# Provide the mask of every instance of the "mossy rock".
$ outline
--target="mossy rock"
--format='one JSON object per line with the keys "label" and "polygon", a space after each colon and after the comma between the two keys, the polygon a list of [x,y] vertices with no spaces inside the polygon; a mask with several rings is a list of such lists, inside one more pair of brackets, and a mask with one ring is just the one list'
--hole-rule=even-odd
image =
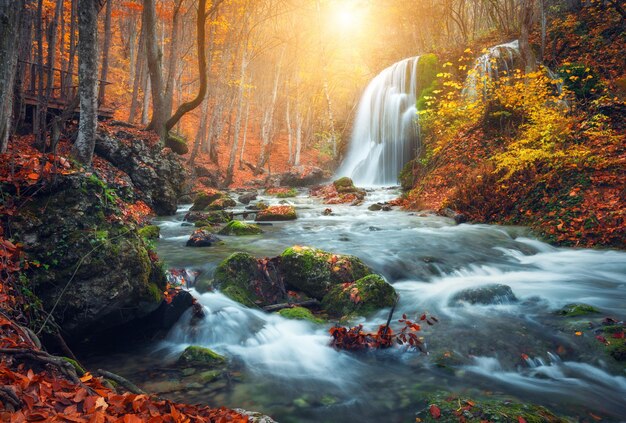
{"label": "mossy rock", "polygon": [[140,235],[144,238],[150,240],[155,240],[159,238],[160,234],[160,227],[155,225],[148,225],[138,230],[139,234]]}
{"label": "mossy rock", "polygon": [[396,301],[397,295],[393,287],[389,284],[379,275],[372,274],[364,277],[351,284],[343,284],[335,285],[324,297],[322,301],[322,308],[332,315],[336,316],[340,316],[356,314],[365,316],[385,307],[391,307]]}
{"label": "mossy rock", "polygon": [[210,349],[198,346],[188,346],[183,352],[177,362],[182,365],[211,366],[222,365],[226,363],[226,358],[216,353]]}
{"label": "mossy rock", "polygon": [[356,188],[352,180],[348,177],[343,177],[334,181],[333,184],[337,192],[341,194],[352,193],[356,193],[362,191]]}
{"label": "mossy rock", "polygon": [[86,371],[77,361],[68,357],[59,357],[63,360],[71,364],[74,368],[79,377],[85,375]]}
{"label": "mossy rock", "polygon": [[604,336],[608,342],[608,344],[603,344],[608,354],[617,361],[626,364],[626,340],[624,337],[625,327],[619,323],[615,325],[605,326],[603,328]]}
{"label": "mossy rock", "polygon": [[[506,399],[491,398],[487,399],[473,399],[457,396],[448,392],[441,392],[427,398],[427,405],[416,415],[421,421],[427,423],[459,423],[459,408],[463,408],[462,415],[467,423],[478,423],[483,421],[496,422],[516,422],[524,420],[528,423],[568,423],[567,419],[559,417],[544,407],[532,404],[518,402]],[[440,416],[435,418],[430,410],[432,406],[436,406],[440,412]]]}
{"label": "mossy rock", "polygon": [[264,232],[256,225],[247,223],[235,220],[228,223],[224,228],[219,231],[219,235],[232,235],[237,236],[256,235]]}
{"label": "mossy rock", "polygon": [[599,313],[599,310],[592,306],[587,304],[579,303],[572,303],[574,304],[569,304],[565,306],[561,309],[557,311],[557,314],[562,316],[569,317],[573,317],[591,314]]}
{"label": "mossy rock", "polygon": [[486,285],[464,289],[456,293],[450,298],[449,305],[452,306],[461,305],[464,303],[472,304],[473,305],[478,304],[485,305],[514,303],[518,301],[512,290],[508,285],[498,284],[488,284]]}
{"label": "mossy rock", "polygon": [[357,257],[348,255],[337,255],[317,249],[309,247],[294,246],[286,249],[280,256],[280,267],[286,283],[310,296],[321,300],[330,290],[334,285],[358,280],[372,273],[370,269]]}
{"label": "mossy rock", "polygon": [[206,208],[208,210],[222,210],[236,206],[236,201],[226,195],[222,197],[215,200],[209,204]]}
{"label": "mossy rock", "polygon": [[221,290],[222,293],[230,298],[247,306],[253,306],[257,305],[262,306],[284,302],[285,300],[284,292],[278,284],[268,279],[265,273],[260,270],[259,261],[254,257],[247,253],[241,252],[236,252],[221,262],[217,267],[214,274],[214,285]]}
{"label": "mossy rock", "polygon": [[197,194],[192,206],[189,211],[200,211],[204,210],[212,203],[216,200],[226,195],[221,191],[209,189],[210,190],[203,191]]}
{"label": "mossy rock", "polygon": [[289,205],[281,205],[279,206],[270,206],[265,209],[259,211],[256,216],[255,221],[285,221],[296,220],[297,216],[296,211],[294,207]]}
{"label": "mossy rock", "polygon": [[266,190],[266,194],[269,195],[273,195],[277,197],[278,198],[289,198],[296,197],[298,193],[296,189],[294,188],[270,188]]}
{"label": "mossy rock", "polygon": [[179,135],[170,133],[165,140],[165,146],[170,148],[171,150],[180,155],[188,154],[189,148],[185,139],[185,138]]}
{"label": "mossy rock", "polygon": [[283,317],[288,319],[299,320],[304,320],[312,322],[312,323],[321,324],[325,322],[324,320],[316,317],[309,309],[302,307],[294,307],[290,308],[286,308],[279,311],[278,314]]}
{"label": "mossy rock", "polygon": [[204,279],[197,280],[194,286],[195,289],[198,293],[202,294],[207,292],[211,292],[213,289],[213,282],[212,280],[203,278]]}

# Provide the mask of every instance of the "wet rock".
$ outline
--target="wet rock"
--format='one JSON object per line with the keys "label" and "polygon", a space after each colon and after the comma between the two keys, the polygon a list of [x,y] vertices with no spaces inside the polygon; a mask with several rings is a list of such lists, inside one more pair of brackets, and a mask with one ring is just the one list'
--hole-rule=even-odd
{"label": "wet rock", "polygon": [[177,134],[170,133],[166,138],[164,143],[166,147],[168,147],[174,152],[179,155],[183,155],[189,153],[189,148],[187,142],[185,138]]}
{"label": "wet rock", "polygon": [[489,284],[473,288],[469,288],[458,292],[452,296],[449,302],[449,306],[456,306],[464,303],[473,304],[481,304],[485,305],[514,303],[518,301],[516,297],[509,286],[501,284]]}
{"label": "wet rock", "polygon": [[272,195],[277,197],[278,198],[289,198],[296,197],[298,193],[296,189],[294,188],[279,187],[275,188],[268,188],[265,193],[268,195]]}
{"label": "wet rock", "polygon": [[334,181],[333,184],[338,193],[342,193],[353,192],[356,188],[351,178],[347,177],[343,177]]}
{"label": "wet rock", "polygon": [[271,279],[276,272],[271,270],[277,269],[273,262],[266,263],[269,269],[267,274],[262,270],[258,260],[249,254],[241,252],[238,252],[233,254],[219,264],[216,269],[214,275],[214,284],[222,293],[235,301],[248,306],[253,306],[258,305],[262,306],[285,302],[285,291],[277,279]]}
{"label": "wet rock", "polygon": [[368,207],[368,210],[373,211],[378,211],[382,210],[383,206],[377,203],[378,204],[373,204]]}
{"label": "wet rock", "polygon": [[259,211],[256,216],[255,221],[286,221],[293,220],[297,219],[296,211],[294,207],[289,205],[283,205],[279,206],[270,206],[265,209]]}
{"label": "wet rock", "polygon": [[206,247],[211,246],[216,243],[222,241],[208,230],[204,229],[196,229],[192,234],[190,238],[186,244],[189,247]]}
{"label": "wet rock", "polygon": [[96,139],[95,152],[100,156],[128,175],[134,186],[138,191],[141,199],[147,203],[160,215],[174,215],[187,176],[179,156],[169,149],[163,149],[161,145],[148,139],[139,139],[125,131],[119,131],[114,135],[99,130]]}
{"label": "wet rock", "polygon": [[310,189],[310,195],[323,198],[326,204],[340,204],[361,205],[366,195],[366,191],[355,187],[351,179],[346,177],[343,177],[328,185],[314,187]]}
{"label": "wet rock", "polygon": [[258,195],[256,192],[249,192],[251,193],[246,193],[238,197],[238,201],[242,203],[243,204],[248,204],[252,201],[256,200]]}
{"label": "wet rock", "polygon": [[222,230],[218,231],[220,235],[247,236],[245,235],[256,235],[264,232],[256,225],[247,223],[235,220],[231,220]]}
{"label": "wet rock", "polygon": [[231,208],[236,206],[236,201],[231,198],[227,196],[225,196],[214,201],[206,207],[206,210],[224,210],[228,208]]}
{"label": "wet rock", "polygon": [[333,214],[333,213],[332,209],[328,208],[327,208],[321,213],[325,216],[329,216]]}
{"label": "wet rock", "polygon": [[141,236],[148,240],[155,240],[159,238],[160,236],[160,227],[155,225],[148,225],[138,230],[138,232]]}
{"label": "wet rock", "polygon": [[30,196],[10,223],[11,232],[17,241],[22,242],[29,259],[41,263],[40,267],[31,266],[28,276],[31,289],[49,311],[54,306],[53,316],[67,340],[81,340],[87,337],[95,338],[104,331],[144,317],[158,308],[161,303],[166,283],[165,273],[134,226],[125,224],[109,218],[120,213],[115,204],[107,200],[108,187],[94,175],[75,174],[71,175],[59,175],[45,187]]}
{"label": "wet rock", "polygon": [[590,314],[599,313],[599,310],[592,306],[587,304],[579,303],[575,303],[573,304],[569,304],[565,306],[556,313],[562,316],[571,317],[586,315]]}
{"label": "wet rock", "polygon": [[348,255],[337,255],[321,250],[308,247],[295,246],[285,250],[280,257],[280,269],[285,278],[285,283],[297,289],[314,298],[321,300],[334,285],[354,281],[372,273],[370,269],[357,257]]}
{"label": "wet rock", "polygon": [[234,218],[232,213],[220,210],[220,211],[203,212],[191,211],[186,214],[184,218],[185,221],[196,223],[197,222],[203,222],[202,226],[221,224],[230,222]]}
{"label": "wet rock", "polygon": [[298,187],[303,187],[318,184],[324,180],[324,174],[323,170],[317,167],[305,166],[298,166],[291,169],[290,171],[280,175],[279,180],[279,184],[283,186]]}
{"label": "wet rock", "polygon": [[179,319],[188,309],[192,307],[194,301],[192,295],[188,292],[184,290],[180,290],[172,297],[170,302],[163,301],[157,309],[139,322],[142,329],[145,332],[155,333],[159,331],[166,331],[172,328]]}
{"label": "wet rock", "polygon": [[364,277],[353,283],[335,285],[324,297],[322,301],[322,308],[332,315],[337,316],[343,316],[356,314],[365,316],[384,307],[392,307],[396,300],[397,295],[393,287],[378,275],[373,274]]}
{"label": "wet rock", "polygon": [[[415,415],[421,422],[458,422],[461,416],[463,421],[518,422],[565,423],[569,420],[557,416],[544,407],[528,403],[522,403],[505,398],[476,398],[460,397],[450,392],[439,392],[425,399],[426,406]],[[437,411],[433,412],[431,406],[436,406]]]}
{"label": "wet rock", "polygon": [[441,215],[448,217],[454,220],[456,224],[459,224],[467,222],[467,216],[461,213],[459,213],[449,208],[445,208],[441,211]]}
{"label": "wet rock", "polygon": [[382,206],[382,211],[383,211],[387,212],[392,210],[391,206],[387,205],[383,205],[385,206]]}
{"label": "wet rock", "polygon": [[226,363],[226,357],[216,353],[210,349],[198,346],[188,346],[183,352],[177,362],[181,365],[205,366],[206,367],[220,366]]}
{"label": "wet rock", "polygon": [[208,189],[203,191],[202,191],[197,194],[190,211],[202,211],[206,209],[212,202],[226,195],[226,194],[218,190],[212,189]]}
{"label": "wet rock", "polygon": [[262,414],[258,412],[244,410],[244,409],[237,408],[233,410],[237,412],[248,417],[248,423],[278,423],[270,417]]}

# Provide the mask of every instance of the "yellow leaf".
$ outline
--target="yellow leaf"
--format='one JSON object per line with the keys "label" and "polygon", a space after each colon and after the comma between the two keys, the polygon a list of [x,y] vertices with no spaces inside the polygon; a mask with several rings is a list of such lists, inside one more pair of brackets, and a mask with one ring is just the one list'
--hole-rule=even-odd
{"label": "yellow leaf", "polygon": [[578,336],[582,336],[582,332],[580,331],[578,331],[574,333],[576,334],[574,335]]}
{"label": "yellow leaf", "polygon": [[93,375],[88,372],[81,377],[80,378],[81,381],[84,382],[88,381],[92,379],[93,379]]}

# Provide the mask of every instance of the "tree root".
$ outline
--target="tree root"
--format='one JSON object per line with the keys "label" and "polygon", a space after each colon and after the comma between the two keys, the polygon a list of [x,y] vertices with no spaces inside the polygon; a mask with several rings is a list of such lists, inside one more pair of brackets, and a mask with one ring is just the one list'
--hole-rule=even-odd
{"label": "tree root", "polygon": [[134,394],[146,394],[146,392],[141,389],[134,384],[123,377],[111,372],[106,371],[102,369],[98,369],[97,372],[102,376],[115,382],[125,388],[130,392]]}

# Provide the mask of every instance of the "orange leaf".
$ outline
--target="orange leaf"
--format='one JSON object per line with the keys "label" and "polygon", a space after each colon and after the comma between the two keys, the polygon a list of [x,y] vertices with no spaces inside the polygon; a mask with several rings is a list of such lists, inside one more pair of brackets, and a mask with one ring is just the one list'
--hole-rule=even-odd
{"label": "orange leaf", "polygon": [[39,174],[35,173],[31,173],[27,175],[28,179],[34,180],[38,180],[39,178]]}
{"label": "orange leaf", "polygon": [[94,377],[88,372],[84,374],[80,379],[82,382],[86,382],[92,379]]}

